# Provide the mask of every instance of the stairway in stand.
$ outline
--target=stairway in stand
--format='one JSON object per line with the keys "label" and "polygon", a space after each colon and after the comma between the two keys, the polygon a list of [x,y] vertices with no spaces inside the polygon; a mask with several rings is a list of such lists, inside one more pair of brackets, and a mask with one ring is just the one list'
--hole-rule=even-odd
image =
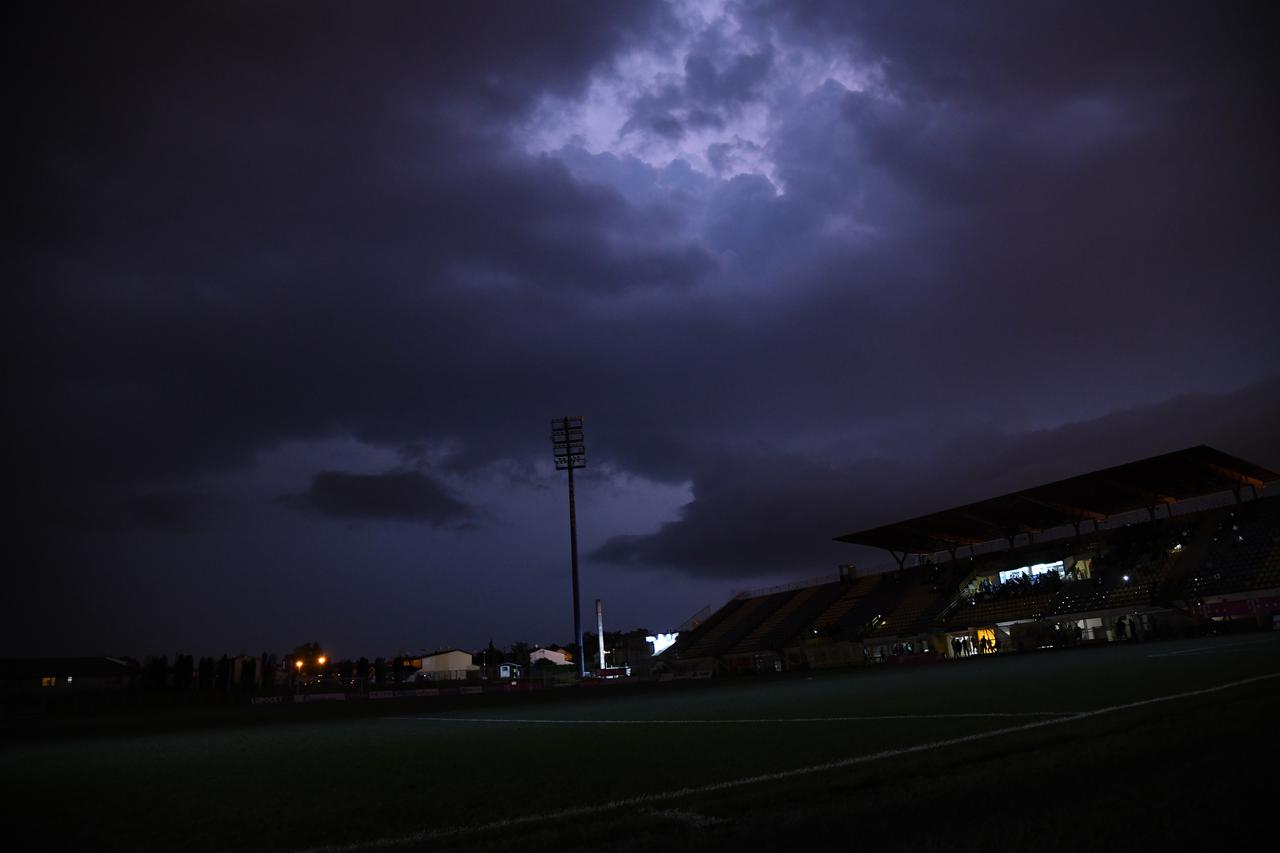
{"label": "stairway in stand", "polygon": [[800,589],[781,607],[776,610],[745,637],[730,649],[729,655],[763,650],[756,647],[773,629],[807,602],[823,587],[819,586]]}
{"label": "stairway in stand", "polygon": [[757,598],[746,599],[730,614],[697,640],[681,657],[686,658],[709,657],[718,655],[716,648],[722,638],[733,628],[756,611],[770,596],[762,596]]}
{"label": "stairway in stand", "polygon": [[843,596],[838,599],[817,618],[811,626],[811,630],[820,631],[839,622],[843,617],[847,613],[873,589],[880,577],[874,575],[861,578],[853,582]]}

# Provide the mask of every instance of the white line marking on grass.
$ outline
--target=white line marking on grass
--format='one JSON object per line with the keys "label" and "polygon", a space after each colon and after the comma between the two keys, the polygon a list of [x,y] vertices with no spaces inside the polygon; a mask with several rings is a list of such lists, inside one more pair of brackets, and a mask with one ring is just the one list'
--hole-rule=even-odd
{"label": "white line marking on grass", "polygon": [[725,823],[724,819],[685,810],[675,809],[660,810],[651,808],[642,810],[646,814],[655,817],[673,820],[687,824],[698,829]]}
{"label": "white line marking on grass", "polygon": [[812,717],[793,718],[689,719],[569,719],[408,716],[388,717],[384,719],[433,722],[517,724],[578,725],[650,725],[816,723],[903,720],[1033,717],[1052,717],[1069,716],[1080,712],[1072,711],[1033,711],[1029,712],[986,712],[939,714],[868,715],[858,716]]}
{"label": "white line marking on grass", "polygon": [[842,759],[817,765],[761,774],[714,783],[623,798],[597,804],[495,821],[483,824],[419,831],[405,835],[339,845],[329,845],[305,849],[298,853],[346,853],[427,842],[453,836],[461,836],[534,824],[596,815],[626,807],[644,807],[685,797],[711,793],[768,782],[781,781],[855,766],[889,758],[893,758],[1077,721],[1141,707],[1214,693],[1249,684],[1280,678],[1278,672],[1226,683],[1208,688],[1109,706],[1104,708],[920,744]]}

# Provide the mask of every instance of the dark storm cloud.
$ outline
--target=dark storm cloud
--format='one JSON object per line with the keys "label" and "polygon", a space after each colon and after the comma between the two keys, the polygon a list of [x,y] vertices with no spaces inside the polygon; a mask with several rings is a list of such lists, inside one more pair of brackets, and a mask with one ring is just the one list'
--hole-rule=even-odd
{"label": "dark storm cloud", "polygon": [[685,61],[685,84],[688,94],[695,102],[702,101],[722,106],[750,100],[757,95],[774,61],[773,51],[769,46],[756,52],[733,55],[725,59],[722,67],[718,67],[716,59],[706,53],[694,53]]}
{"label": "dark storm cloud", "polygon": [[636,97],[629,105],[630,117],[620,130],[623,135],[644,130],[670,140],[677,140],[686,135],[686,128],[722,127],[727,119],[757,97],[774,61],[774,51],[768,46],[755,52],[738,53],[714,32],[708,32],[686,58],[680,83],[666,86],[657,92]]}
{"label": "dark storm cloud", "polygon": [[[547,406],[558,376],[572,376],[577,395],[614,410],[619,455],[655,471],[668,462],[635,454],[649,433],[647,410],[671,409],[693,435],[763,429],[755,398],[801,407],[817,423],[900,405],[908,416],[929,403],[908,399],[905,378],[940,369],[948,381],[930,388],[934,406],[990,400],[1003,387],[1049,386],[1066,352],[1087,372],[1105,370],[1132,347],[1108,342],[1119,328],[1145,350],[1162,345],[1166,328],[1206,314],[1189,298],[1204,276],[1216,276],[1219,300],[1256,290],[1263,221],[1245,221],[1266,185],[1243,186],[1244,163],[1194,165],[1165,141],[1185,138],[1200,117],[1179,111],[1135,119],[1138,129],[1066,157],[1045,151],[1058,106],[1020,107],[998,86],[965,110],[948,106],[946,89],[893,108],[828,85],[782,117],[773,151],[788,192],[780,197],[759,177],[739,176],[713,193],[699,243],[678,206],[631,204],[605,186],[580,183],[555,161],[513,153],[495,138],[494,87],[511,113],[541,90],[569,91],[646,17],[627,6],[627,21],[577,14],[548,57],[544,22],[503,23],[502,52],[468,20],[372,20],[358,39],[342,16],[257,21],[226,13],[193,45],[173,48],[162,20],[119,35],[113,54],[132,57],[123,71],[104,61],[106,37],[84,45],[106,67],[90,96],[67,94],[81,129],[51,132],[40,199],[61,199],[88,227],[65,224],[54,251],[37,255],[42,288],[30,294],[48,340],[77,343],[50,349],[35,340],[26,352],[43,417],[62,447],[58,465],[108,481],[174,476],[228,464],[281,437],[343,430],[390,442],[470,431],[497,413],[480,392],[514,410]],[[688,60],[686,89],[719,109],[751,96],[771,62],[768,51],[737,55],[724,45],[700,46]],[[732,259],[725,276],[777,290],[777,297],[721,308],[675,294],[615,312],[598,301],[639,288],[688,289],[717,269],[711,251]],[[972,57],[924,17],[926,45],[970,62],[998,63],[1000,55]],[[834,216],[874,234],[861,244],[822,233]],[[1038,352],[1009,360],[1007,338],[1033,326]],[[513,449],[484,428],[478,462]],[[1050,42],[1050,30],[1009,26],[1002,38]],[[833,383],[795,384],[789,377],[831,374]],[[1170,205],[1158,195],[1173,186],[1192,195]],[[167,74],[144,84],[139,75],[159,63]],[[814,39],[841,32],[822,18]],[[289,26],[301,26],[307,38],[285,39]]]}
{"label": "dark storm cloud", "polygon": [[[772,146],[786,196],[737,192],[707,235],[760,265],[809,258],[816,262],[787,276],[789,289],[806,293],[785,316],[792,333],[805,329],[803,347],[773,346],[782,361],[790,351],[810,367],[839,364],[832,388],[873,407],[915,414],[922,406],[998,411],[1011,397],[1001,389],[1015,388],[1024,408],[1053,407],[1056,384],[1080,376],[1108,378],[1078,395],[1089,405],[1123,403],[1109,388],[1141,389],[1152,398],[1176,392],[1181,382],[1214,388],[1220,366],[1234,362],[1237,382],[1266,376],[1280,360],[1273,334],[1251,319],[1279,308],[1270,281],[1277,214],[1265,202],[1277,188],[1275,162],[1262,148],[1276,140],[1272,109],[1259,109],[1261,62],[1270,55],[1256,28],[1245,34],[1235,13],[1177,11],[1145,30],[1142,11],[1072,7],[1071,27],[1026,7],[991,11],[869,5],[776,7],[767,20],[797,25],[802,39],[845,45],[849,55],[883,63],[884,86],[894,97],[828,87],[797,103],[781,123]],[[817,232],[834,215],[847,221],[861,240],[822,240]],[[1191,355],[1196,346],[1168,346],[1187,335],[1221,342],[1208,360]],[[1116,36],[1089,39],[1091,31],[1142,32],[1133,51],[1120,48]],[[1169,352],[1178,368],[1139,354]],[[981,30],[980,50],[965,34]],[[1088,60],[1067,61],[1088,45]]]}
{"label": "dark storm cloud", "polygon": [[1229,395],[1191,395],[1049,430],[1015,433],[962,434],[932,453],[915,459],[869,459],[850,464],[822,464],[786,454],[729,456],[698,467],[693,480],[694,500],[683,508],[680,517],[653,534],[614,536],[589,558],[615,564],[660,565],[732,578],[750,575],[781,576],[866,558],[874,564],[890,562],[887,554],[830,542],[835,536],[885,524],[1113,465],[1206,442],[1250,459],[1280,460],[1280,433],[1256,428],[1258,423],[1280,424],[1280,382],[1278,378]]}
{"label": "dark storm cloud", "polygon": [[389,472],[381,474],[359,474],[337,471],[325,471],[317,474],[305,493],[280,499],[285,505],[298,509],[309,509],[340,518],[372,520],[391,520],[430,524],[436,526],[465,521],[474,515],[474,509],[451,495],[445,485],[425,474],[414,471]]}
{"label": "dark storm cloud", "polygon": [[1086,91],[1138,89],[1169,84],[1196,88],[1208,82],[1204,74],[1253,74],[1273,61],[1262,48],[1265,41],[1254,28],[1262,23],[1261,10],[1247,3],[1200,4],[1141,0],[1120,5],[1064,0],[1028,4],[990,0],[960,6],[942,3],[847,3],[837,0],[754,2],[746,5],[758,26],[795,27],[809,40],[839,40],[864,58],[881,63],[893,88],[911,97],[927,95],[983,102],[1028,94],[1055,97]]}
{"label": "dark storm cloud", "polygon": [[[351,437],[448,478],[452,493],[426,474],[375,476],[314,451],[268,494],[293,493],[314,512],[278,513],[300,529],[362,516],[461,522],[485,476],[518,490],[540,482],[548,415],[586,413],[593,468],[693,488],[693,503],[658,533],[614,537],[597,555],[642,572],[656,567],[715,578],[815,572],[843,559],[834,534],[1133,457],[1181,446],[1220,439],[1221,449],[1277,465],[1258,398],[1204,397],[1204,408],[1149,408],[1186,392],[1236,389],[1280,370],[1276,148],[1270,44],[1242,6],[748,4],[739,21],[751,44],[724,26],[694,37],[671,78],[609,104],[642,135],[672,146],[712,137],[703,174],[682,159],[654,165],[619,151],[590,152],[572,133],[559,151],[529,143],[645,47],[668,56],[684,20],[659,4],[246,5],[33,7],[21,22],[20,223],[6,339],[22,505],[16,518],[34,572],[92,585],[103,544],[78,532],[106,527],[161,534],[222,514],[221,543],[245,542],[243,564],[282,586],[298,543],[251,531],[233,526],[234,513],[182,498],[227,489],[226,506],[250,511],[261,496],[237,476],[292,443]],[[842,63],[866,73],[861,91],[845,77],[779,90],[779,78]],[[736,137],[735,120],[768,106],[762,137]]]}
{"label": "dark storm cloud", "polygon": [[501,349],[501,322],[490,322],[495,307],[556,300],[555,291],[687,286],[712,268],[706,252],[674,235],[668,211],[634,209],[605,187],[579,185],[558,163],[510,153],[493,135],[499,121],[523,110],[541,92],[573,90],[586,72],[638,32],[661,23],[661,10],[634,3],[607,14],[590,5],[555,20],[525,4],[497,12],[477,4],[443,10],[412,5],[357,18],[339,6],[230,8],[136,15],[53,8],[33,24],[36,107],[29,148],[37,179],[28,286],[20,296],[42,333],[16,340],[40,437],[29,442],[46,454],[42,486],[66,495],[94,484],[164,481],[244,460],[267,440],[341,429],[384,429],[401,386],[445,367],[463,388],[469,383],[456,343]]}

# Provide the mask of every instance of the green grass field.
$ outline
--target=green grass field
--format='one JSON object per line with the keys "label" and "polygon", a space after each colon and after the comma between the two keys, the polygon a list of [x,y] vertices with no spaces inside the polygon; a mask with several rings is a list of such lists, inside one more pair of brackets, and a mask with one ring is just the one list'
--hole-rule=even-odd
{"label": "green grass field", "polygon": [[846,849],[872,842],[895,849],[947,851],[1108,847],[1179,849],[1274,838],[1274,789],[1280,746],[1280,666],[1280,633],[965,660],[917,668],[879,668],[774,679],[729,680],[637,694],[575,689],[569,699],[435,710],[430,700],[364,707],[359,714],[280,706],[239,725],[151,733],[80,731],[75,720],[35,735],[7,728],[0,768],[10,825],[30,827],[32,849],[281,850],[451,849],[544,850]]}

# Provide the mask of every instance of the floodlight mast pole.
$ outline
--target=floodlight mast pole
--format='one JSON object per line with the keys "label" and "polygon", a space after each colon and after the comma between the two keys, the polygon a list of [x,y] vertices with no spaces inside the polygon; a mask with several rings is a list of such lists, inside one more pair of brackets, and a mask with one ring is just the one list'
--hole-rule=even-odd
{"label": "floodlight mast pole", "polygon": [[602,599],[596,599],[595,605],[596,609],[597,629],[599,656],[599,666],[600,670],[606,669],[606,658],[604,636],[602,608]]}
{"label": "floodlight mast pole", "polygon": [[574,631],[575,641],[577,645],[577,660],[580,678],[585,677],[585,664],[583,644],[583,635],[580,614],[579,567],[576,528],[576,515],[574,485],[574,467],[572,461],[568,467],[568,482],[569,516],[571,548],[572,584]]}
{"label": "floodlight mast pole", "polygon": [[579,573],[576,527],[576,512],[574,482],[574,468],[585,467],[585,443],[583,433],[583,420],[580,416],[552,418],[552,433],[553,455],[556,469],[565,468],[568,474],[568,486],[574,630],[577,647],[577,660],[580,679],[585,677],[585,663],[580,608]]}

